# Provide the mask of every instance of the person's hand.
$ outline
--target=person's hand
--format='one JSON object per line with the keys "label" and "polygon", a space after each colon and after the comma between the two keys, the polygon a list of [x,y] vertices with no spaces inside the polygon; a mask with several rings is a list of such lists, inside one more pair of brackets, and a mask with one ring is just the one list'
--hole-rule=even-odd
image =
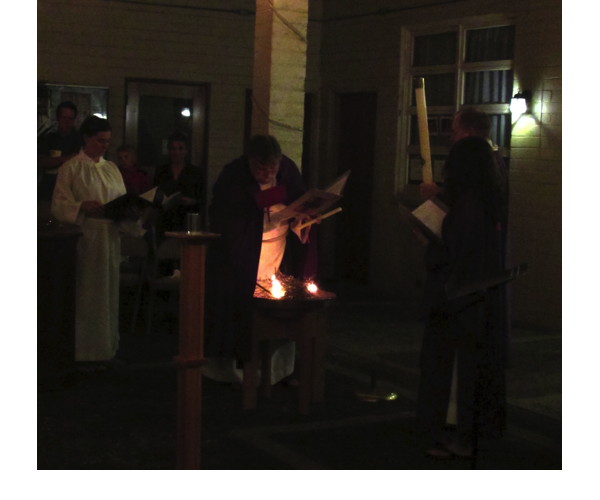
{"label": "person's hand", "polygon": [[80,207],[80,211],[82,211],[85,215],[90,216],[101,216],[103,212],[103,205],[99,202],[95,200],[86,200],[81,203]]}
{"label": "person's hand", "polygon": [[316,216],[302,216],[300,217],[296,217],[292,220],[291,225],[292,229],[296,229],[299,226],[308,222],[312,223],[306,227],[309,227],[313,224],[318,224],[322,223],[320,217]]}
{"label": "person's hand", "polygon": [[[305,217],[297,217],[293,219],[290,225],[293,232],[298,236],[300,240],[303,244],[307,242],[311,228],[312,224],[319,224],[322,220],[318,217]],[[299,226],[310,221],[312,223],[308,225],[299,230]]]}
{"label": "person's hand", "polygon": [[432,183],[422,182],[419,186],[419,192],[421,197],[426,200],[438,195],[441,191],[440,187],[436,183],[430,182]]}

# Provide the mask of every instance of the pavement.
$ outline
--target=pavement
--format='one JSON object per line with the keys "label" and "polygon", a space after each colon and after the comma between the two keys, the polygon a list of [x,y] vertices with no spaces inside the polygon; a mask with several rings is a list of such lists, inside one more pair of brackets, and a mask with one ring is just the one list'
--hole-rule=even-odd
{"label": "pavement", "polygon": [[[513,327],[508,373],[508,429],[500,441],[480,442],[475,459],[436,460],[426,457],[414,432],[418,365],[422,326],[415,313],[416,305],[396,299],[376,296],[359,287],[329,288],[338,294],[328,309],[329,329],[324,401],[313,405],[309,416],[298,413],[295,387],[288,384],[275,384],[271,399],[260,398],[256,410],[242,410],[241,391],[234,386],[205,379],[203,393],[201,469],[214,470],[561,470],[562,464],[561,333]],[[156,308],[153,332],[147,334],[141,324],[135,332],[122,334],[120,353],[125,361],[102,371],[76,371],[59,386],[38,388],[38,470],[164,470],[176,468],[177,375],[173,359],[178,350],[176,314],[167,300]],[[396,394],[396,399],[368,401],[359,394]],[[128,324],[130,304],[125,293],[122,307],[123,325]]]}

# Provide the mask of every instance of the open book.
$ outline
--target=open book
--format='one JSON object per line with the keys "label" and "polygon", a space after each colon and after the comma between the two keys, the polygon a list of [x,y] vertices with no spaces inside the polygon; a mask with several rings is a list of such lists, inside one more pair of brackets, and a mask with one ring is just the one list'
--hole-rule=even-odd
{"label": "open book", "polygon": [[159,207],[165,210],[168,210],[180,203],[182,197],[182,193],[178,191],[173,193],[169,195],[164,194],[159,188],[153,188],[157,191],[154,197],[154,206]]}
{"label": "open book", "polygon": [[442,240],[442,225],[448,209],[446,205],[437,197],[434,197],[426,201],[411,212],[412,220],[417,222],[419,227],[430,237],[432,237],[436,240]]}
{"label": "open book", "polygon": [[166,210],[171,206],[177,203],[182,194],[179,191],[169,196],[164,195],[157,187],[155,187],[138,196],[127,193],[105,204],[103,208],[105,217],[109,218],[115,221],[126,220],[136,220],[144,217],[146,212],[153,207],[161,207]]}
{"label": "open book", "polygon": [[292,218],[302,218],[315,217],[323,214],[328,209],[341,199],[346,182],[350,174],[349,169],[325,189],[312,188],[299,198],[284,209],[271,215],[271,223],[276,225]]}

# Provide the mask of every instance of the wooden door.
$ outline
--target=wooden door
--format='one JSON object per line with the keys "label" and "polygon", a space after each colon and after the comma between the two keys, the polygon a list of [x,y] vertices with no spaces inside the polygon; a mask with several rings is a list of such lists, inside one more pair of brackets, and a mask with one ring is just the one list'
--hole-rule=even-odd
{"label": "wooden door", "polygon": [[369,261],[370,255],[371,214],[375,151],[377,94],[369,92],[337,94],[336,144],[337,174],[340,175],[350,168],[351,174],[346,185],[342,202],[343,211],[340,215],[336,227],[336,237],[335,246],[336,250],[335,273],[338,279],[366,284],[368,280]]}

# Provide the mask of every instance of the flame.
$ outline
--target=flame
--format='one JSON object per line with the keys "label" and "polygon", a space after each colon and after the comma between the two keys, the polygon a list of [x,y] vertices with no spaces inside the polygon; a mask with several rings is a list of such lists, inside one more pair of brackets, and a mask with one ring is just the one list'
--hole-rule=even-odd
{"label": "flame", "polygon": [[306,288],[309,293],[314,294],[318,292],[318,288],[316,284],[313,282],[308,282],[306,286]]}
{"label": "flame", "polygon": [[271,293],[273,297],[278,299],[282,298],[285,294],[286,293],[281,283],[276,277],[274,274],[271,277],[271,282],[272,284],[271,289]]}

